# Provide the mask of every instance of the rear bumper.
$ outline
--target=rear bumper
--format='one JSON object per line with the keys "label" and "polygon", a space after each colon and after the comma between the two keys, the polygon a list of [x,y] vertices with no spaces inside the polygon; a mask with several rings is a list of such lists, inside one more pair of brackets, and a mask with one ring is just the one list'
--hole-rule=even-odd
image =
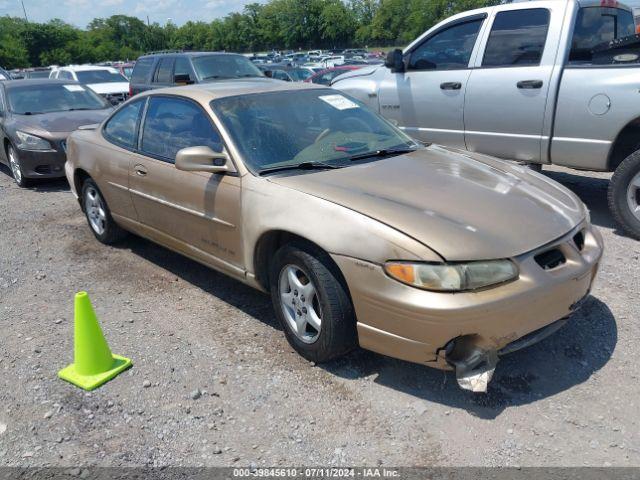
{"label": "rear bumper", "polygon": [[[401,284],[386,275],[381,266],[338,255],[332,256],[347,280],[358,321],[357,326],[360,346],[392,357],[445,369],[453,368],[445,358],[444,347],[451,341],[460,337],[470,338],[473,346],[483,350],[499,352],[523,337],[569,316],[584,297],[589,293],[603,250],[602,238],[597,229],[583,223],[567,235],[541,248],[513,259],[518,265],[520,272],[519,278],[513,282],[487,290],[454,294],[424,291]],[[550,270],[543,270],[533,257],[552,248],[559,248],[567,258],[565,264]],[[579,250],[572,238],[581,230],[585,239],[583,250]]]}

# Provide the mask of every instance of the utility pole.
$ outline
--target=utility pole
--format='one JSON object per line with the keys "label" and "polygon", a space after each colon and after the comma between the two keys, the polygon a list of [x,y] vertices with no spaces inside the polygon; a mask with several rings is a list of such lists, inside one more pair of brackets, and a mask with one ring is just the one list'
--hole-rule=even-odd
{"label": "utility pole", "polygon": [[21,3],[25,19],[26,22],[28,22],[28,19],[25,6],[24,4],[24,0],[21,0]]}

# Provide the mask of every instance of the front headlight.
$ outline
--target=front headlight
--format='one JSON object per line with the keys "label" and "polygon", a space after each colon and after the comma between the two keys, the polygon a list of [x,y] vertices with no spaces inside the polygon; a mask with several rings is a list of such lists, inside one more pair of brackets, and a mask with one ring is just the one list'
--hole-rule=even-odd
{"label": "front headlight", "polygon": [[51,144],[46,140],[42,138],[20,131],[16,131],[17,136],[19,140],[17,147],[24,150],[48,150],[52,149]]}
{"label": "front headlight", "polygon": [[427,290],[451,292],[473,290],[506,282],[518,277],[518,270],[514,263],[508,260],[491,260],[463,263],[439,264],[400,262],[387,262],[384,267],[387,274],[398,281],[415,287]]}

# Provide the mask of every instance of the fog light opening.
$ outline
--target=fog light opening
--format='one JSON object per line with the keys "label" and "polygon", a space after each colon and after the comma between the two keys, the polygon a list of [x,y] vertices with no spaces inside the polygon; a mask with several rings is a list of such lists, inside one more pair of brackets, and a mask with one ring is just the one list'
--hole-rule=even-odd
{"label": "fog light opening", "polygon": [[478,393],[485,393],[492,378],[498,361],[498,355],[496,350],[487,350],[477,345],[477,338],[474,334],[457,338],[450,341],[444,348],[446,361],[455,368],[456,378],[459,386],[463,389]]}

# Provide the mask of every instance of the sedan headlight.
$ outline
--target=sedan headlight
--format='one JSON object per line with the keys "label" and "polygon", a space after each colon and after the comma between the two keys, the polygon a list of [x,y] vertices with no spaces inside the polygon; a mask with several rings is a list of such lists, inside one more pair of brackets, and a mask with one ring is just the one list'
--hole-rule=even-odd
{"label": "sedan headlight", "polygon": [[387,262],[384,267],[387,274],[398,281],[415,287],[427,290],[451,292],[473,290],[506,282],[515,279],[519,273],[514,263],[508,260],[490,260],[464,263],[437,264],[402,262]]}
{"label": "sedan headlight", "polygon": [[28,133],[20,131],[16,131],[17,136],[19,140],[17,147],[24,150],[48,150],[53,149],[51,145],[48,141],[44,139]]}

